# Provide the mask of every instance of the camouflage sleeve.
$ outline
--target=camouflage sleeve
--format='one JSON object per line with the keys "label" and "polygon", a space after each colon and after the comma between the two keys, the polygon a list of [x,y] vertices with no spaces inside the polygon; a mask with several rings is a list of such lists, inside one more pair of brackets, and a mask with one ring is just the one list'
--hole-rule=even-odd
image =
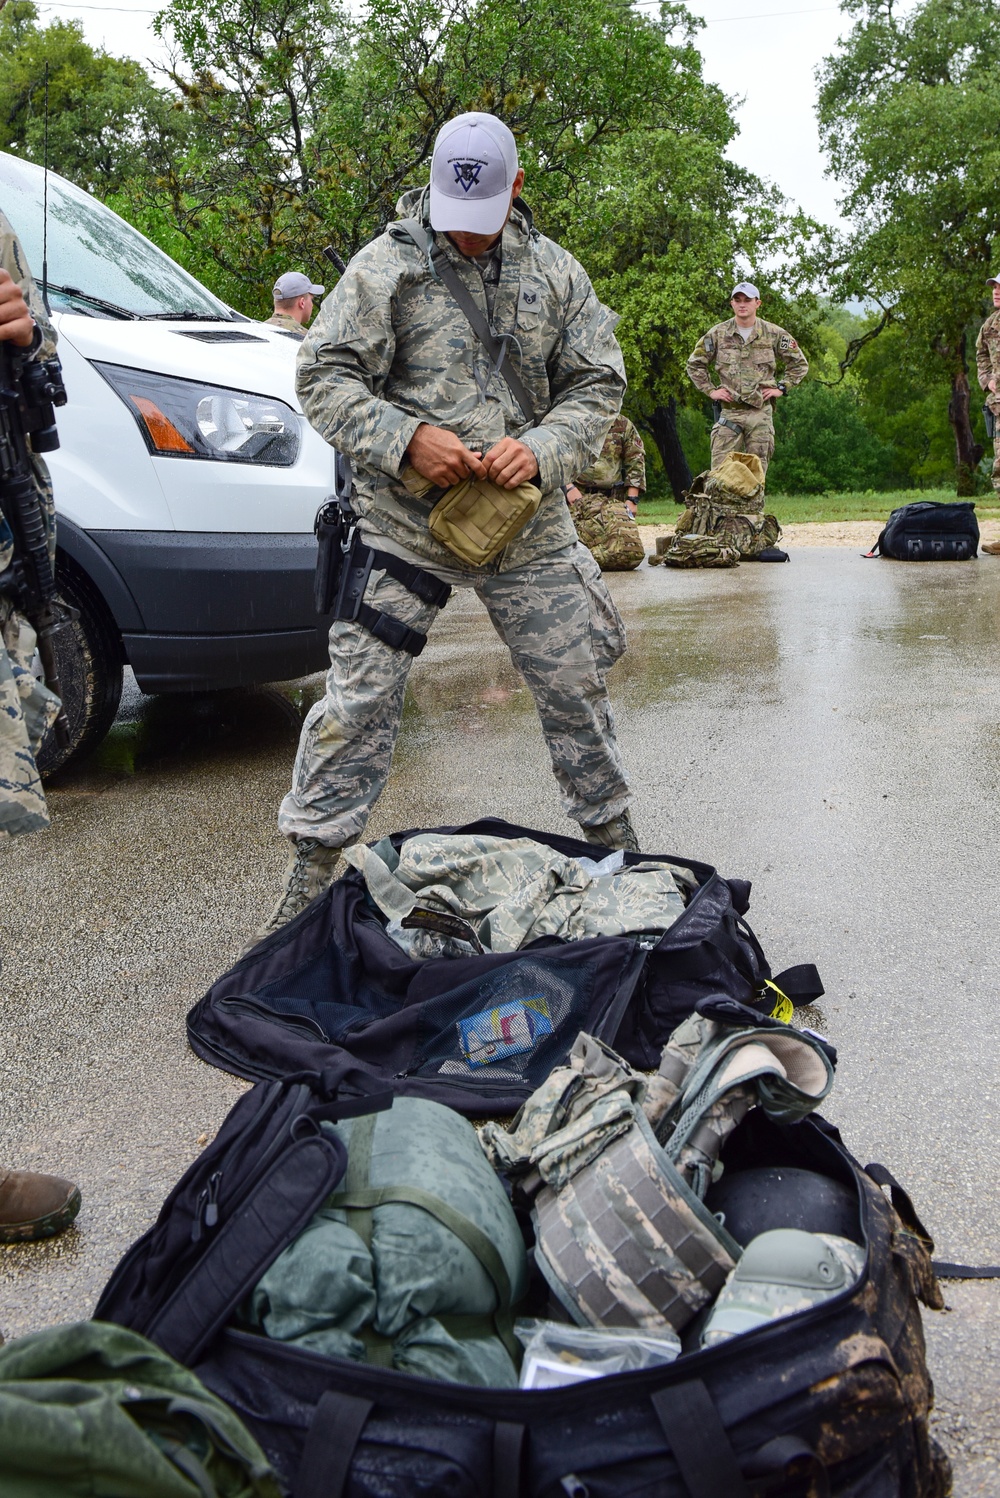
{"label": "camouflage sleeve", "polygon": [[776,352],[784,367],[783,378],[785,383],[791,386],[798,385],[805,377],[808,372],[808,363],[795,339],[784,330],[779,328]]}
{"label": "camouflage sleeve", "polygon": [[619,412],[626,386],[623,358],[614,330],[619,318],[599,301],[583,268],[569,256],[569,278],[561,342],[549,364],[550,407],[539,424],[521,435],[520,439],[535,455],[539,468],[538,485],[546,494],[587,469],[601,451],[609,426]]}
{"label": "camouflage sleeve", "polygon": [[622,447],[622,472],[626,486],[637,488],[641,493],[645,491],[645,451],[642,438],[633,423],[626,419]]}
{"label": "camouflage sleeve", "polygon": [[707,396],[716,387],[711,374],[711,362],[714,356],[714,345],[710,348],[705,345],[711,345],[711,334],[706,334],[697,343],[686,364],[686,373],[697,389]]}
{"label": "camouflage sleeve", "polygon": [[32,276],[22,249],[12,225],[0,210],[0,265],[19,284],[32,316],[41,333],[41,346],[32,354],[35,359],[44,360],[54,357],[56,350],[56,336],[44,304]]}
{"label": "camouflage sleeve", "polygon": [[297,355],[296,390],[308,420],[326,441],[367,469],[397,475],[408,445],[421,421],[380,397],[393,361],[396,345],[393,306],[401,266],[396,252],[379,240],[356,255],[332,292],[325,298],[319,315],[304,340]]}
{"label": "camouflage sleeve", "polygon": [[978,382],[982,390],[987,390],[990,379],[994,377],[992,358],[987,335],[993,324],[992,315],[983,324],[977,337],[976,346],[976,361]]}

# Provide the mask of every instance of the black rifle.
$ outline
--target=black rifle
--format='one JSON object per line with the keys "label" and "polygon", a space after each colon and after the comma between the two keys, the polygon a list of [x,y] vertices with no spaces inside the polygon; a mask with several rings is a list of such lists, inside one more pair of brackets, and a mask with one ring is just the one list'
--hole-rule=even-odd
{"label": "black rifle", "polygon": [[[49,452],[59,447],[53,407],[67,402],[58,358],[43,362],[33,360],[6,340],[0,342],[0,509],[13,535],[14,549],[12,563],[0,576],[0,592],[6,595],[34,628],[46,686],[61,699],[54,645],[55,637],[78,617],[78,612],[57,597],[54,573],[48,549],[46,518],[30,454]],[[70,726],[62,705],[54,726],[55,739],[62,749],[70,745]]]}

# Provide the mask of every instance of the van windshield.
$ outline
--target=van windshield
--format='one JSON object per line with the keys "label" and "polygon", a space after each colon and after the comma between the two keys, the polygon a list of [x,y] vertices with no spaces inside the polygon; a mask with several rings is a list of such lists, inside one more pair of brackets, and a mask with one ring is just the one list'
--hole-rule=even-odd
{"label": "van windshield", "polygon": [[[243,320],[129,224],[90,195],[50,171],[48,175],[48,263],[49,301],[53,309],[100,317],[140,317],[193,314],[208,320]],[[41,282],[43,246],[43,169],[0,152],[0,207],[16,230],[36,281]]]}

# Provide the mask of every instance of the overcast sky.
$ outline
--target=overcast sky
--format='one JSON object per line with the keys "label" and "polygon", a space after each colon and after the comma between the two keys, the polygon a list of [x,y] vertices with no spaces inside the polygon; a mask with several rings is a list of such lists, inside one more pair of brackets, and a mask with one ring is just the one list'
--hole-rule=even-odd
{"label": "overcast sky", "polygon": [[[823,174],[825,163],[820,154],[813,108],[816,90],[815,69],[849,25],[837,5],[807,0],[687,0],[689,9],[707,22],[697,39],[705,61],[705,76],[742,101],[735,112],[741,130],[730,150],[731,157],[776,183],[786,196],[823,222],[838,223],[836,184]],[[114,5],[74,4],[69,0],[39,0],[42,18],[75,17],[81,21],[88,41],[113,53],[131,55],[145,61],[164,61],[164,53],[150,27],[157,7],[148,0],[114,0]]]}

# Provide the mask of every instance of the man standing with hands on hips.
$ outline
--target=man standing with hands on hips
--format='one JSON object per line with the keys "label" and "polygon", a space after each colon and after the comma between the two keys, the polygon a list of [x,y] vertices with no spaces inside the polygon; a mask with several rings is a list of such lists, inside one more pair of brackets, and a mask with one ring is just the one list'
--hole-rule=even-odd
{"label": "man standing with hands on hips", "polygon": [[637,847],[628,812],[630,793],[617,743],[604,674],[625,649],[624,628],[592,557],[577,541],[561,487],[593,462],[621,405],[626,380],[612,313],[599,302],[586,274],[573,257],[538,232],[520,195],[524,178],[512,132],[493,115],[468,112],[443,125],[435,142],[429,187],[406,192],[397,206],[402,219],[354,256],[308,335],[298,356],[297,391],[310,423],[351,462],[357,482],[350,503],[356,525],[350,573],[368,568],[362,602],[344,610],[331,626],[327,692],[306,719],[278,827],[292,844],[283,893],[261,935],[291,919],[333,879],[341,848],[358,841],[389,772],[410,664],[452,586],[474,588],[533,693],[564,808],[587,840],[608,848]]}
{"label": "man standing with hands on hips", "polygon": [[[716,404],[716,417],[711,432],[711,466],[715,469],[730,452],[753,453],[760,459],[765,472],[774,450],[772,403],[784,395],[788,387],[801,383],[809,366],[795,339],[784,329],[757,316],[760,300],[757,286],[742,280],[734,289],[731,301],[734,317],[712,327],[697,344],[686,364],[687,374],[698,389]],[[777,364],[783,364],[783,378],[778,379]]]}
{"label": "man standing with hands on hips", "polygon": [[[977,337],[976,354],[978,381],[986,396],[985,410],[987,417],[988,436],[992,436],[995,454],[991,477],[995,492],[1000,496],[1000,394],[997,389],[1000,384],[1000,278],[990,277],[987,282],[991,287],[994,310],[984,322]],[[983,543],[979,550],[994,555],[1000,555],[1000,542]]]}

